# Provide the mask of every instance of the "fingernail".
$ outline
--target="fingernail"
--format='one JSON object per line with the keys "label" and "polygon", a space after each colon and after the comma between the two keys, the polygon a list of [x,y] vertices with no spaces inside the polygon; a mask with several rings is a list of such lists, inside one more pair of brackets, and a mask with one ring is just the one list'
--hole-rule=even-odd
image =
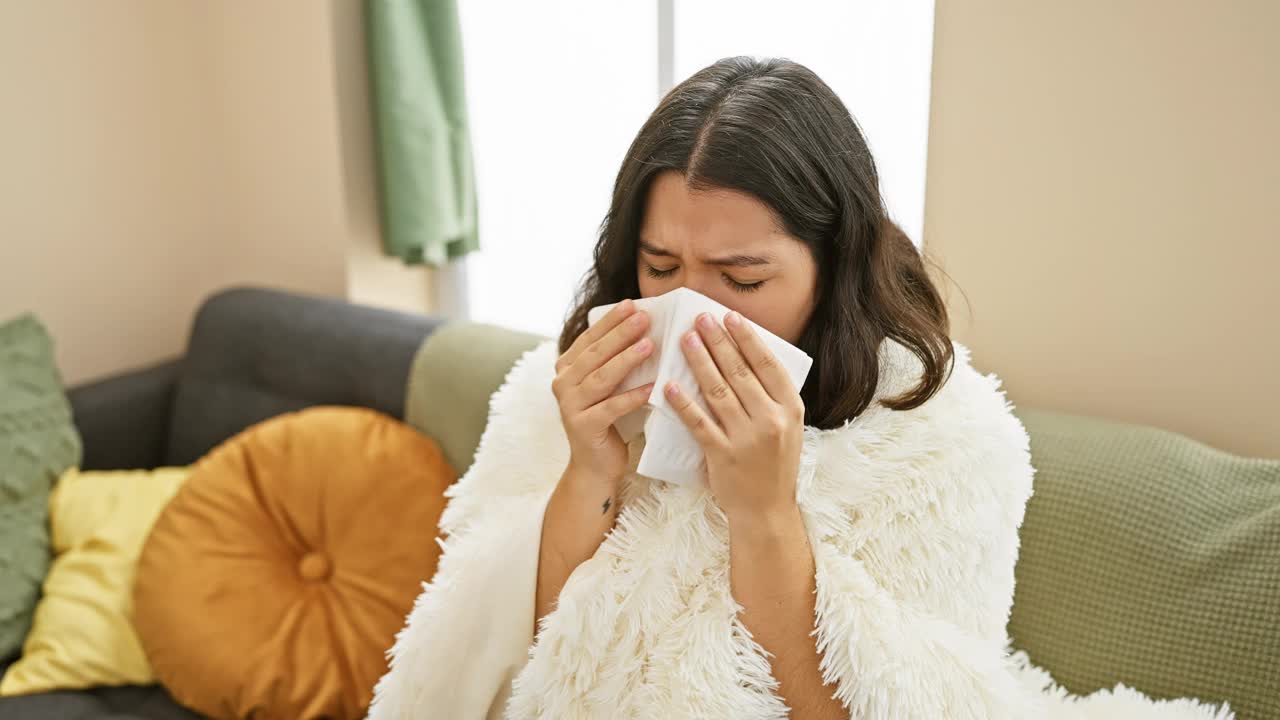
{"label": "fingernail", "polygon": [[712,329],[712,317],[707,313],[703,313],[698,316],[698,321],[699,326],[706,330]]}
{"label": "fingernail", "polygon": [[650,348],[651,340],[647,337],[642,339],[633,346],[636,352],[641,353],[647,352]]}
{"label": "fingernail", "polygon": [[669,383],[666,388],[666,393],[671,397],[676,397],[680,394],[678,386],[674,383]]}
{"label": "fingernail", "polygon": [[631,316],[628,321],[632,326],[638,327],[642,324],[644,320],[644,316],[638,312]]}
{"label": "fingernail", "polygon": [[737,327],[740,323],[741,319],[740,315],[735,311],[730,311],[726,317],[726,324],[733,327]]}
{"label": "fingernail", "polygon": [[687,333],[685,340],[689,348],[698,348],[701,344],[701,340],[696,332]]}
{"label": "fingernail", "polygon": [[619,305],[621,311],[625,313],[629,312],[632,308],[633,304],[630,299],[624,299]]}

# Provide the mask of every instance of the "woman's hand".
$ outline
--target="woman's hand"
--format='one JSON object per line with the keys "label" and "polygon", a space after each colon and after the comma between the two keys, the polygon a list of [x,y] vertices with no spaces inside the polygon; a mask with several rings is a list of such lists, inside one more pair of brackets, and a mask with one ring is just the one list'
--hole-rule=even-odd
{"label": "woman's hand", "polygon": [[556,376],[552,384],[570,447],[570,460],[546,507],[540,540],[533,626],[536,635],[539,620],[552,611],[569,576],[583,562],[592,557],[615,522],[620,507],[615,498],[627,467],[628,451],[613,423],[625,414],[642,406],[650,393],[652,384],[614,395],[620,382],[652,352],[652,342],[644,337],[650,321],[646,313],[636,310],[631,300],[624,300],[580,335],[556,363]]}
{"label": "woman's hand", "polygon": [[552,389],[559,405],[561,417],[570,445],[570,468],[586,476],[619,483],[625,473],[628,460],[627,447],[613,424],[620,417],[644,405],[652,388],[652,383],[615,395],[614,391],[621,381],[653,351],[652,342],[645,336],[649,323],[648,314],[635,308],[631,300],[624,300],[612,309],[598,322],[579,335],[569,349],[558,359]]}
{"label": "woman's hand", "polygon": [[737,312],[729,312],[722,326],[705,313],[699,316],[696,329],[686,334],[681,344],[713,417],[701,408],[687,391],[673,382],[664,389],[672,405],[705,452],[710,488],[729,519],[776,517],[796,512],[796,482],[803,439],[804,405],[786,370]]}
{"label": "woman's hand", "polygon": [[820,652],[812,632],[815,621],[815,563],[795,494],[804,430],[804,404],[784,368],[739,314],[727,313],[724,328],[704,312],[681,343],[702,392],[712,412],[710,417],[682,388],[664,388],[672,404],[698,440],[706,455],[709,485],[729,522],[731,595],[742,607],[742,623],[770,656],[771,673],[779,683],[778,691],[796,718],[832,718],[849,716],[834,695],[835,687],[824,685]]}

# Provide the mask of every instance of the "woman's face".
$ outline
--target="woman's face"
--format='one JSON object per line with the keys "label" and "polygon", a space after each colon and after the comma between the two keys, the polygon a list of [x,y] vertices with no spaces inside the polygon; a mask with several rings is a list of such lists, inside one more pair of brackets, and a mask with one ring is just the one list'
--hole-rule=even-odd
{"label": "woman's face", "polygon": [[768,206],[747,194],[729,190],[689,191],[680,172],[666,170],[653,180],[647,199],[637,256],[638,281],[642,297],[653,297],[682,286],[697,291],[736,311],[789,342],[796,345],[814,309],[818,271],[807,246],[778,227]]}

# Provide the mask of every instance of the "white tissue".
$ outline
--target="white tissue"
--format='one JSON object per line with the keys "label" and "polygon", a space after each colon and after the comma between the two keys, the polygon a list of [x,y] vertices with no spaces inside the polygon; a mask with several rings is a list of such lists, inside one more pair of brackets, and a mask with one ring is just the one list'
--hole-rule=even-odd
{"label": "white tissue", "polygon": [[[675,380],[683,390],[690,393],[705,412],[711,413],[680,345],[680,339],[692,328],[697,315],[706,311],[721,324],[729,309],[708,297],[687,288],[678,288],[659,296],[632,300],[636,307],[647,312],[651,321],[647,335],[653,342],[654,348],[649,357],[620,383],[615,394],[652,382],[656,383],[645,406],[622,417],[614,423],[624,441],[630,442],[640,432],[645,433],[645,443],[636,471],[646,476],[678,484],[695,484],[705,482],[705,458],[700,446],[668,402],[664,390],[667,382]],[[788,373],[795,387],[801,388],[812,364],[812,359],[804,352],[744,317],[744,319],[768,347]],[[588,325],[595,325],[615,304],[592,307],[588,312]]]}

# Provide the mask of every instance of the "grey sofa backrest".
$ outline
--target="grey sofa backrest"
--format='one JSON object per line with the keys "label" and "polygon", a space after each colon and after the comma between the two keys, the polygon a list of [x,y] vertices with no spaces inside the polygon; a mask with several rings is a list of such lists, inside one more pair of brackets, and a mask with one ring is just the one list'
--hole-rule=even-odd
{"label": "grey sofa backrest", "polygon": [[203,304],[193,324],[188,350],[179,371],[165,454],[165,464],[188,465],[218,444],[248,426],[278,414],[314,405],[351,405],[372,408],[403,419],[406,380],[413,358],[423,339],[443,323],[443,319],[353,305],[337,299],[314,297],[258,288],[236,288],[216,294]]}

